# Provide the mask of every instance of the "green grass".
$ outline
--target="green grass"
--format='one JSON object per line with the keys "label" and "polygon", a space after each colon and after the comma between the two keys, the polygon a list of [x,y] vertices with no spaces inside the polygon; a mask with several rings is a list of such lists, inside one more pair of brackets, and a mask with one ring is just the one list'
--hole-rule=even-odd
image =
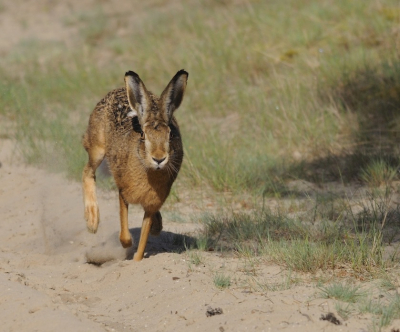
{"label": "green grass", "polygon": [[320,287],[321,294],[319,295],[323,298],[329,298],[338,300],[343,302],[350,303],[356,303],[360,297],[365,296],[365,294],[360,291],[360,287],[352,284],[346,283],[334,283],[330,285]]}
{"label": "green grass", "polygon": [[196,244],[195,246],[198,250],[203,251],[208,251],[212,246],[210,240],[211,239],[206,236],[202,235],[199,235],[196,239]]}
{"label": "green grass", "polygon": [[380,331],[382,327],[389,325],[394,319],[400,319],[400,298],[399,294],[395,294],[389,298],[388,302],[384,304],[380,303],[374,303],[368,308],[363,307],[367,310],[367,312],[375,313],[377,316],[373,323],[373,327]]}
{"label": "green grass", "polygon": [[365,169],[361,169],[360,178],[371,187],[378,187],[384,184],[390,183],[395,177],[397,173],[397,169],[388,165],[385,161],[380,159],[381,160],[376,160],[367,165]]}
{"label": "green grass", "polygon": [[384,289],[387,287],[380,287],[372,286],[372,289],[361,290],[359,286],[346,282],[340,282],[338,283],[333,283],[327,286],[319,287],[320,290],[319,297],[335,300],[335,308],[338,314],[345,320],[349,319],[353,315],[365,314],[367,313],[372,315],[372,322],[369,329],[372,331],[380,331],[394,320],[400,318],[400,298],[398,293],[391,289],[391,293]]}
{"label": "green grass", "polygon": [[267,208],[257,209],[251,213],[237,213],[218,215],[207,215],[203,217],[204,228],[199,237],[206,238],[219,250],[236,252],[238,256],[251,261],[255,257],[281,265],[291,270],[310,273],[315,273],[319,271],[346,271],[347,276],[356,275],[377,275],[387,268],[396,266],[399,262],[398,250],[388,257],[384,256],[385,247],[391,244],[399,233],[398,221],[400,216],[398,208],[394,208],[392,204],[395,192],[390,186],[384,189],[372,190],[358,197],[349,198],[345,196],[317,197],[309,200],[307,205],[290,212],[291,207],[282,207],[273,211]]}
{"label": "green grass", "polygon": [[231,284],[231,280],[230,276],[226,275],[222,273],[216,273],[214,276],[213,280],[214,284],[217,288],[222,289],[229,288]]}
{"label": "green grass", "polygon": [[352,308],[351,304],[338,302],[336,303],[335,304],[335,309],[340,316],[341,317],[345,320],[347,320],[354,311],[353,306]]}
{"label": "green grass", "polygon": [[[86,92],[96,90],[100,93],[106,90],[99,85],[110,77],[100,73],[94,67],[77,60],[72,69],[61,63],[59,58],[45,68],[41,70],[37,59],[33,58],[28,63],[23,84],[11,77],[11,85],[0,86],[0,107],[5,116],[16,122],[15,138],[21,143],[20,148],[27,162],[44,166],[53,170],[64,171],[69,176],[75,179],[79,179],[86,160],[86,154],[81,144],[81,138],[88,120],[87,114],[80,112],[80,108],[91,108],[95,103],[95,97],[89,96]],[[81,103],[77,104],[78,99]]]}
{"label": "green grass", "polygon": [[[76,26],[80,32],[74,48],[60,42],[41,42],[33,40],[23,43],[1,62],[0,112],[18,123],[17,137],[27,161],[60,169],[78,180],[85,157],[80,141],[89,113],[106,92],[123,84],[123,74],[128,68],[137,71],[150,89],[158,94],[178,69],[185,68],[190,74],[188,90],[182,108],[177,114],[181,124],[185,146],[185,161],[180,178],[196,185],[206,182],[218,190],[261,192],[280,195],[286,193],[285,180],[293,178],[303,178],[321,182],[339,178],[340,173],[347,182],[356,179],[372,158],[390,159],[392,164],[399,165],[396,129],[400,123],[396,114],[400,93],[400,68],[393,29],[397,22],[398,2],[391,0],[368,4],[344,1],[329,2],[287,1],[220,3],[204,0],[159,8],[137,3],[137,18],[132,19],[130,14],[109,15],[100,4],[90,12],[67,12],[63,20],[66,26]],[[122,27],[126,33],[115,36],[115,31]],[[60,160],[54,166],[49,160]],[[22,75],[16,68],[25,68]]]}
{"label": "green grass", "polygon": [[196,266],[197,266],[203,263],[203,258],[199,252],[191,250],[189,250],[188,253],[189,264],[192,265],[192,264]]}

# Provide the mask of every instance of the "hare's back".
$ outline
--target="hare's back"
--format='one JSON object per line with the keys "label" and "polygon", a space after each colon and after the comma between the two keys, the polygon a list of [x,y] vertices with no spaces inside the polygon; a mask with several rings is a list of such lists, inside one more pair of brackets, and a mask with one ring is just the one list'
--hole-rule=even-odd
{"label": "hare's back", "polygon": [[110,134],[115,135],[120,135],[125,136],[135,131],[141,132],[138,127],[138,123],[135,123],[134,119],[131,115],[131,110],[128,101],[125,88],[120,88],[110,92],[99,102],[98,106],[105,111],[107,119],[107,123]]}

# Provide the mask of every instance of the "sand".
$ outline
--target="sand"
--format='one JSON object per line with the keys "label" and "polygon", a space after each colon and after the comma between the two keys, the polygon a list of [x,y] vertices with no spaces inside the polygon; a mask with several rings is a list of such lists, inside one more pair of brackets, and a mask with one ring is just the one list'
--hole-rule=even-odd
{"label": "sand", "polygon": [[[150,237],[144,260],[137,263],[130,259],[136,247],[142,218],[141,207],[131,207],[129,216],[131,231],[135,240],[133,248],[126,250],[121,247],[118,240],[118,198],[116,193],[99,191],[99,201],[101,220],[98,233],[94,235],[87,232],[83,214],[83,204],[80,184],[66,180],[62,174],[54,174],[22,164],[14,153],[15,143],[3,139],[0,143],[0,255],[0,319],[3,331],[53,331],[61,328],[66,331],[244,331],[275,331],[284,330],[309,331],[367,331],[371,324],[371,316],[354,315],[346,322],[336,313],[334,300],[322,299],[315,282],[306,282],[307,278],[285,290],[258,290],[254,287],[249,287],[251,280],[260,280],[269,285],[282,285],[289,273],[276,265],[264,263],[257,266],[253,277],[246,268],[243,259],[217,252],[199,252],[202,263],[195,265],[191,260],[191,252],[177,252],[172,240],[176,234],[191,233],[200,225],[191,222],[179,223],[164,217],[164,230],[160,237]],[[219,290],[214,283],[214,276],[219,273],[231,277],[231,287]],[[342,325],[336,325],[327,320],[321,320],[321,316],[331,312],[341,321]],[[97,263],[102,265],[89,264],[87,260]]]}

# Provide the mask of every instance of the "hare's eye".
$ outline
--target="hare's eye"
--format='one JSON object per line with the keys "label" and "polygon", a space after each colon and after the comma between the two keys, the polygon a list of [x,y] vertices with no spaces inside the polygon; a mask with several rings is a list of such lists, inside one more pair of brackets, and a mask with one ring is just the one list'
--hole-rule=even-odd
{"label": "hare's eye", "polygon": [[142,130],[140,138],[143,142],[145,139],[145,135],[143,131]]}

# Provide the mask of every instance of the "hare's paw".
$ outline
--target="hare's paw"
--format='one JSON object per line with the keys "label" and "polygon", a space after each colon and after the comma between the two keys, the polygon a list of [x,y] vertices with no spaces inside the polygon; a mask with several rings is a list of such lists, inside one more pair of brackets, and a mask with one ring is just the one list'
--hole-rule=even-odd
{"label": "hare's paw", "polygon": [[85,219],[87,223],[87,227],[88,231],[92,233],[96,233],[98,228],[99,220],[99,210],[98,206],[95,202],[94,204],[87,204],[85,207]]}
{"label": "hare's paw", "polygon": [[133,243],[132,238],[129,232],[127,234],[123,233],[120,234],[120,242],[123,247],[123,248],[127,248],[131,247]]}
{"label": "hare's paw", "polygon": [[139,255],[138,253],[135,253],[133,257],[133,260],[137,262],[141,261],[143,259],[143,255]]}

